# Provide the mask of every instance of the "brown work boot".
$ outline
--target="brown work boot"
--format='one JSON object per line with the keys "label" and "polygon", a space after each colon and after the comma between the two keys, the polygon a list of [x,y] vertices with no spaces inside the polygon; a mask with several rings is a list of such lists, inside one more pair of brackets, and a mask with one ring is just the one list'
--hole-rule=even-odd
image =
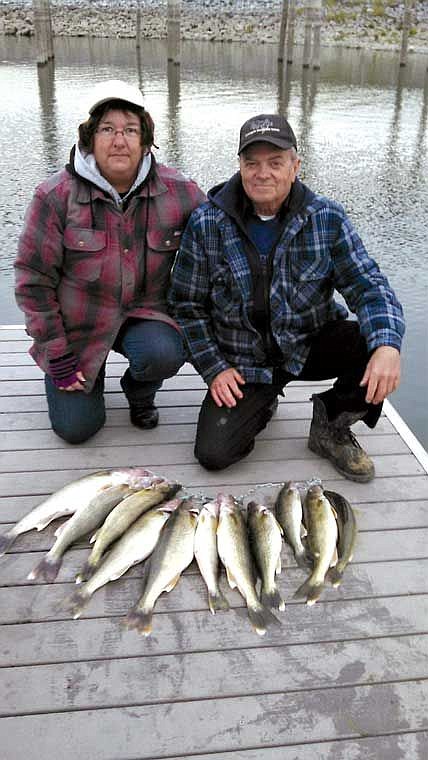
{"label": "brown work boot", "polygon": [[350,425],[363,418],[366,412],[343,412],[333,421],[328,420],[326,409],[322,399],[315,393],[312,397],[313,403],[313,413],[308,442],[309,449],[322,457],[327,458],[342,475],[351,480],[358,482],[369,482],[374,478],[375,470],[373,462],[362,448],[350,429]]}

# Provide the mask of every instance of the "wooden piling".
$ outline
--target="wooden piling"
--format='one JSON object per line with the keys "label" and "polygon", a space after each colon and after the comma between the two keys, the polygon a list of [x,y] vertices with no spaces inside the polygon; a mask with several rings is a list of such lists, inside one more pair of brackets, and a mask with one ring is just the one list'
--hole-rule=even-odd
{"label": "wooden piling", "polygon": [[286,54],[287,64],[292,64],[293,58],[294,39],[295,29],[295,23],[296,13],[295,0],[289,0],[288,14],[287,25],[287,33]]}
{"label": "wooden piling", "polygon": [[139,1],[138,4],[136,14],[136,44],[137,50],[140,46],[141,42],[141,6]]}
{"label": "wooden piling", "polygon": [[313,12],[311,0],[308,0],[305,7],[304,28],[304,36],[303,59],[303,68],[309,68],[311,59],[311,44],[312,32]]}
{"label": "wooden piling", "polygon": [[285,53],[285,47],[288,18],[289,4],[289,0],[283,0],[280,26],[280,30],[278,50],[278,56],[277,60],[281,63],[284,61]]}
{"label": "wooden piling", "polygon": [[311,60],[313,69],[316,70],[320,69],[320,58],[321,36],[321,30],[323,13],[322,0],[312,0],[313,7],[312,11],[313,27],[313,35],[312,56]]}
{"label": "wooden piling", "polygon": [[49,0],[33,0],[34,29],[36,42],[36,59],[38,64],[43,64],[54,57],[53,48],[53,39],[50,6]]}
{"label": "wooden piling", "polygon": [[408,47],[408,43],[409,31],[411,26],[412,18],[413,14],[414,0],[405,0],[405,4],[403,16],[402,37],[401,41],[400,58],[400,67],[403,67],[407,65]]}
{"label": "wooden piling", "polygon": [[167,40],[168,54],[167,52],[168,61],[172,62],[176,65],[180,65],[180,22],[181,0],[168,0],[167,13],[168,11],[167,22]]}

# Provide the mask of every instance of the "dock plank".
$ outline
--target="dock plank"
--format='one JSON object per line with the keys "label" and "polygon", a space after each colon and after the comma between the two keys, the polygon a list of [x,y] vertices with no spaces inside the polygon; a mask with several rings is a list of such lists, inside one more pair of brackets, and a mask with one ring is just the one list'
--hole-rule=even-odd
{"label": "dock plank", "polygon": [[171,702],[167,705],[138,706],[62,713],[60,722],[56,713],[20,718],[4,718],[3,746],[7,756],[19,744],[25,754],[52,757],[61,742],[61,757],[65,760],[81,756],[99,757],[100,736],[103,736],[103,757],[124,760],[132,756],[149,760],[168,756],[180,746],[183,754],[193,754],[209,747],[212,752],[243,748],[242,733],[245,729],[245,744],[251,748],[264,744],[272,737],[271,745],[284,746],[301,742],[329,741],[333,738],[355,738],[379,734],[379,726],[383,726],[383,733],[426,730],[428,722],[428,682],[412,682],[351,687],[283,694],[250,696],[185,702]]}
{"label": "dock plank", "polygon": [[31,342],[23,329],[0,329],[0,534],[52,493],[76,478],[105,467],[145,465],[164,476],[183,483],[188,492],[211,496],[226,490],[246,502],[254,497],[272,507],[282,482],[292,478],[304,489],[315,479],[349,499],[355,510],[359,529],[354,557],[339,588],[327,587],[313,608],[292,597],[306,574],[297,567],[289,547],[284,545],[279,587],[287,602],[285,611],[277,614],[282,623],[260,638],[252,631],[242,596],[220,579],[232,609],[213,617],[207,608],[207,591],[194,561],[172,593],[162,595],[156,605],[152,636],[146,639],[124,628],[122,620],[141,594],[143,565],[136,565],[122,578],[96,592],[79,620],[72,620],[64,602],[75,589],[74,578],[90,550],[85,539],[67,551],[56,583],[29,582],[26,576],[52,544],[58,520],[42,532],[23,534],[0,560],[0,755],[10,760],[41,756],[48,760],[88,757],[92,760],[302,760],[403,760],[425,760],[428,740],[428,478],[422,459],[384,411],[374,431],[359,423],[352,428],[375,462],[377,477],[369,484],[352,483],[339,476],[328,461],[315,457],[306,446],[312,411],[310,396],[327,383],[292,383],[281,398],[276,416],[258,438],[254,452],[240,463],[218,473],[204,471],[192,457],[197,416],[206,386],[188,364],[157,393],[161,422],[155,430],[143,432],[130,426],[127,405],[118,383],[127,363],[112,352],[107,365],[107,426],[82,447],[70,446],[51,433],[43,387],[43,376],[27,353]]}

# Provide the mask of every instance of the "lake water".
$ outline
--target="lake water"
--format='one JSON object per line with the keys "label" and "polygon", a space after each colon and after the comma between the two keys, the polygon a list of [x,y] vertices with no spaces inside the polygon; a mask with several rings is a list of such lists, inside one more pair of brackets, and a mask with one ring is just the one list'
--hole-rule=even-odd
{"label": "lake water", "polygon": [[140,85],[155,121],[159,160],[178,166],[206,189],[231,175],[237,169],[237,139],[241,123],[252,114],[279,110],[287,115],[295,130],[302,159],[304,181],[313,189],[328,195],[343,203],[367,247],[386,274],[404,306],[407,322],[407,332],[403,349],[403,375],[401,388],[389,399],[424,446],[428,449],[428,330],[427,321],[428,261],[428,145],[427,135],[428,89],[427,58],[411,55],[408,67],[400,69],[397,54],[323,48],[320,71],[303,70],[299,48],[292,66],[278,72],[274,46],[184,42],[181,67],[167,65],[164,41],[146,41],[138,51],[133,40],[118,40],[75,38],[55,40],[55,64],[37,68],[32,40],[0,37],[0,79],[2,108],[0,202],[0,324],[23,323],[23,316],[14,303],[12,264],[25,210],[36,184],[65,163],[75,138],[77,125],[85,116],[82,94],[91,82],[108,78],[121,78]]}

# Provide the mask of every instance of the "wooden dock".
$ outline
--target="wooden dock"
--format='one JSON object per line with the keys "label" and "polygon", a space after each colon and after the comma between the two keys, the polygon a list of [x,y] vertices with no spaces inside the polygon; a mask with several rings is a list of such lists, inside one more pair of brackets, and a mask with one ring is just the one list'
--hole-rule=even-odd
{"label": "wooden dock", "polygon": [[427,456],[388,404],[376,430],[355,426],[359,440],[376,462],[377,477],[370,485],[354,484],[340,477],[329,463],[314,456],[305,446],[312,409],[309,399],[316,386],[290,384],[275,416],[246,460],[220,473],[207,473],[192,457],[195,426],[205,385],[188,365],[159,392],[160,426],[146,433],[131,426],[119,381],[124,365],[120,356],[112,355],[107,372],[107,426],[89,442],[77,448],[62,442],[50,431],[41,373],[27,354],[29,340],[22,328],[0,328],[0,533],[4,531],[56,489],[82,475],[107,467],[140,465],[181,482],[190,492],[211,495],[221,491],[273,501],[282,482],[291,479],[304,483],[315,478],[347,497],[355,508],[359,529],[356,554],[340,588],[330,588],[313,608],[292,599],[304,576],[286,547],[279,585],[287,601],[280,628],[260,638],[252,631],[240,595],[222,584],[233,610],[210,615],[203,581],[193,563],[174,590],[158,599],[152,637],[146,639],[122,627],[123,618],[140,595],[141,565],[96,593],[79,621],[60,611],[59,604],[73,589],[74,576],[89,551],[85,543],[68,551],[55,584],[29,583],[26,576],[52,543],[55,526],[21,536],[0,561],[0,648],[2,669],[0,683],[0,760],[42,759],[47,760],[179,760],[357,760],[425,760],[428,755],[428,493]]}

